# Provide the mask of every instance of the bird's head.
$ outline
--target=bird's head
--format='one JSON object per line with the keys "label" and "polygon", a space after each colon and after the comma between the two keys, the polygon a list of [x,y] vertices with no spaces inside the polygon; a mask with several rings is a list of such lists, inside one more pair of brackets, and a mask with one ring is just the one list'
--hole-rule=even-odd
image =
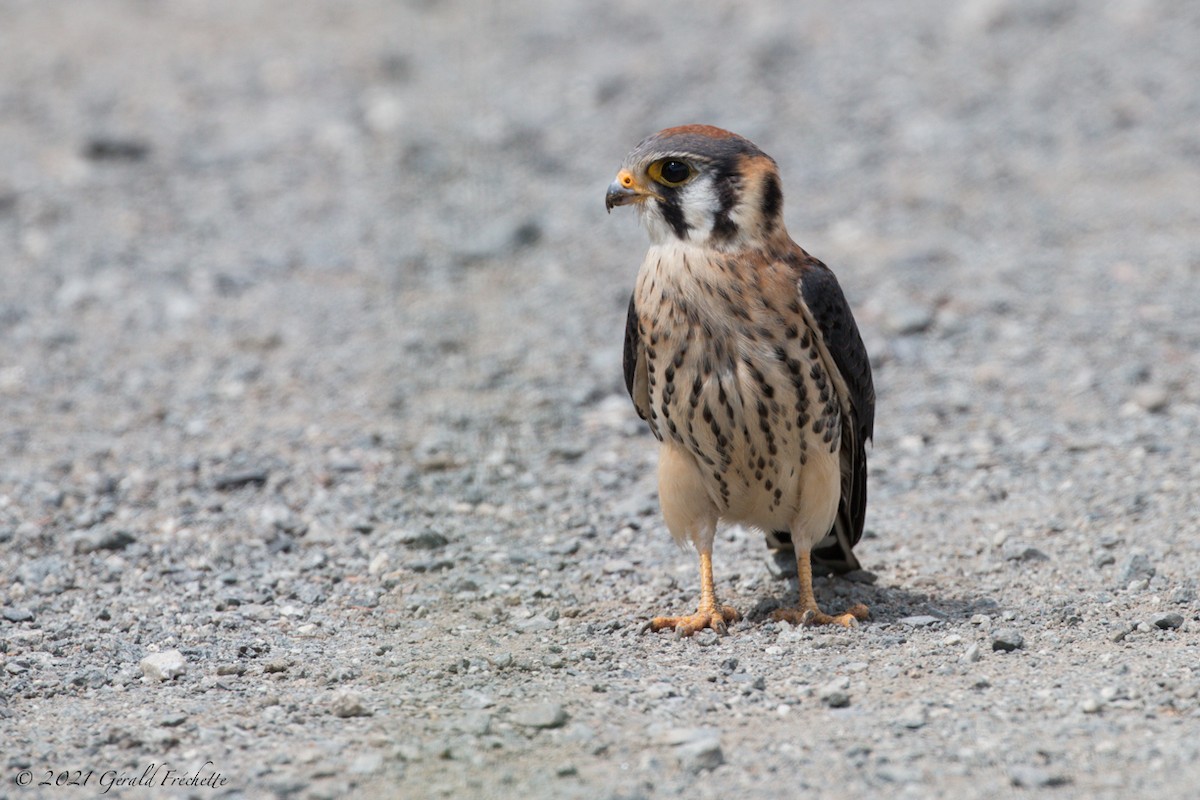
{"label": "bird's head", "polygon": [[639,143],[624,161],[606,195],[606,208],[610,211],[614,206],[634,205],[655,244],[683,241],[728,250],[766,243],[776,236],[786,236],[782,216],[782,193],[776,162],[745,138],[715,127],[700,124],[665,129]]}

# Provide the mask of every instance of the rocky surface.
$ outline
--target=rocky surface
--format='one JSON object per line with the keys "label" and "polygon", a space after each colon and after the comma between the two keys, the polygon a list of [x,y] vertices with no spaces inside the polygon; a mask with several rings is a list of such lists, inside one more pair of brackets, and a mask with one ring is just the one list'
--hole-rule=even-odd
{"label": "rocky surface", "polygon": [[[52,4],[5,0],[0,18],[0,796],[53,797],[150,796],[138,780],[178,797],[778,798],[783,797],[1187,796],[1200,780],[1197,574],[1200,570],[1200,148],[1197,143],[1200,8],[1180,3],[979,0],[961,3],[632,3],[305,2]],[[838,271],[873,357],[879,398],[864,565],[877,580],[818,580],[817,597],[831,609],[865,601],[873,618],[855,630],[800,630],[768,620],[795,590],[754,533],[735,528],[720,535],[714,560],[721,593],[745,615],[724,638],[707,631],[687,640],[641,632],[650,615],[689,610],[698,592],[694,557],[673,546],[656,511],[653,443],[625,398],[619,367],[624,308],[646,240],[630,214],[604,216],[602,193],[625,151],[657,128],[700,120],[745,133],[780,161],[792,236]]]}

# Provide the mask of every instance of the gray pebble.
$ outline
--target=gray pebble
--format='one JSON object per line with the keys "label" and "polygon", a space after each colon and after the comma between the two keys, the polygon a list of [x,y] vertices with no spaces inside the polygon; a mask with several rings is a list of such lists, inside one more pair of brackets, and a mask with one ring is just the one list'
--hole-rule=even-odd
{"label": "gray pebble", "polygon": [[927,715],[925,707],[919,703],[914,703],[904,707],[896,718],[896,723],[903,728],[912,729],[918,729],[924,726],[927,721]]}
{"label": "gray pebble", "polygon": [[661,738],[664,743],[672,746],[682,768],[690,773],[711,770],[724,763],[724,757],[721,745],[721,730],[714,728],[674,728],[665,732]]}
{"label": "gray pebble", "polygon": [[348,767],[348,772],[353,775],[365,775],[372,774],[379,771],[383,765],[383,758],[381,753],[369,752],[358,755],[350,763]]}
{"label": "gray pebble", "polygon": [[182,653],[176,649],[163,652],[150,654],[141,660],[139,664],[143,674],[147,679],[161,681],[171,680],[186,673],[187,665]]}
{"label": "gray pebble", "polygon": [[993,651],[999,651],[1010,652],[1022,648],[1024,644],[1024,637],[1020,632],[1012,628],[1001,628],[996,630],[992,634],[992,647]]}
{"label": "gray pebble", "polygon": [[442,548],[448,544],[448,539],[440,533],[430,530],[418,531],[402,531],[398,537],[399,542],[407,548],[415,550],[430,550]]}
{"label": "gray pebble", "polygon": [[335,716],[341,718],[346,718],[366,716],[371,716],[372,712],[366,705],[365,699],[359,692],[351,690],[340,690],[333,697],[330,704],[331,713]]}
{"label": "gray pebble", "polygon": [[848,678],[842,677],[826,683],[817,689],[817,698],[830,708],[842,708],[850,705],[851,697],[848,691],[849,683]]}
{"label": "gray pebble", "polygon": [[1155,626],[1161,629],[1177,629],[1181,627],[1184,621],[1183,615],[1173,612],[1157,616],[1153,621]]}
{"label": "gray pebble", "polygon": [[933,323],[934,317],[932,311],[926,306],[901,300],[897,304],[889,305],[884,321],[891,332],[900,335],[907,335],[920,333],[929,329]]}
{"label": "gray pebble", "polygon": [[1132,400],[1139,407],[1145,411],[1152,413],[1158,413],[1166,410],[1170,402],[1170,395],[1167,389],[1161,386],[1153,384],[1145,384],[1136,388],[1132,394]]}
{"label": "gray pebble", "polygon": [[[492,696],[483,692],[471,689],[467,689],[462,693],[461,706],[464,709],[484,709],[489,708],[495,705],[495,701]],[[512,659],[511,655],[506,654],[511,665]]]}
{"label": "gray pebble", "polygon": [[78,554],[85,554],[105,550],[121,550],[136,541],[135,537],[127,531],[121,530],[108,530],[101,527],[77,533],[73,538],[73,551]]}
{"label": "gray pebble", "polygon": [[86,669],[77,671],[68,675],[66,680],[67,684],[77,686],[87,686],[91,688],[97,688],[107,685],[109,681],[104,672],[98,669]]}
{"label": "gray pebble", "polygon": [[1037,561],[1046,561],[1050,559],[1044,552],[1027,543],[1010,541],[1005,543],[1002,551],[1004,559],[1008,561],[1028,562]]}
{"label": "gray pebble", "polygon": [[1156,573],[1156,569],[1145,554],[1139,553],[1132,553],[1125,559],[1118,573],[1117,580],[1118,585],[1124,587],[1133,582],[1139,580],[1149,581]]}
{"label": "gray pebble", "polygon": [[929,615],[917,615],[904,617],[899,619],[899,623],[917,628],[930,626],[940,621],[939,618]]}
{"label": "gray pebble", "polygon": [[219,491],[230,491],[247,486],[261,486],[265,484],[270,473],[264,469],[246,469],[225,473],[214,478],[213,488]]}
{"label": "gray pebble", "polygon": [[537,614],[530,618],[518,621],[514,623],[514,628],[518,631],[524,633],[535,633],[555,629],[558,623],[541,614]]}
{"label": "gray pebble", "polygon": [[1108,635],[1109,640],[1113,642],[1121,642],[1136,628],[1131,624],[1123,622],[1119,622],[1112,626]]}
{"label": "gray pebble", "polygon": [[978,643],[972,643],[961,656],[960,659],[966,663],[974,663],[980,660],[981,656],[981,650]]}
{"label": "gray pebble", "polygon": [[706,628],[693,634],[692,638],[695,643],[701,647],[709,647],[717,644],[720,638],[719,634],[710,628]]}
{"label": "gray pebble", "polygon": [[21,608],[5,607],[0,614],[6,620],[13,623],[30,622],[34,620],[34,615],[28,608]]}
{"label": "gray pebble", "polygon": [[483,711],[475,711],[467,714],[463,717],[456,727],[463,732],[470,735],[481,736],[485,736],[491,732],[492,719],[492,715]]}
{"label": "gray pebble", "polygon": [[563,727],[570,717],[562,705],[553,703],[542,703],[529,706],[513,714],[511,721],[518,726],[537,729],[553,729]]}
{"label": "gray pebble", "polygon": [[1071,782],[1069,777],[1051,772],[1041,767],[1023,765],[1010,768],[1009,779],[1013,786],[1024,788],[1050,788],[1065,785]]}

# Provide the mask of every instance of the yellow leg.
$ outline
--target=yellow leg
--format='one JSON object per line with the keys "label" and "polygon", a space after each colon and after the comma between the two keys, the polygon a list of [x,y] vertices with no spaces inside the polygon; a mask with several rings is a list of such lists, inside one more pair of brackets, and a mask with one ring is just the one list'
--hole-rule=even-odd
{"label": "yellow leg", "polygon": [[650,624],[651,630],[656,632],[666,629],[675,630],[680,636],[689,636],[696,632],[705,628],[711,628],[721,634],[727,632],[727,623],[736,621],[739,617],[738,613],[731,607],[719,605],[716,598],[713,578],[711,549],[700,550],[700,564],[701,594],[697,612],[691,615],[671,617],[655,617]]}
{"label": "yellow leg", "polygon": [[779,609],[772,614],[773,619],[806,626],[835,624],[850,627],[856,626],[859,620],[866,620],[869,616],[869,609],[863,603],[856,604],[840,615],[833,616],[823,613],[816,602],[812,581],[812,571],[809,550],[797,547],[796,552],[799,593],[799,604],[797,608],[789,609]]}

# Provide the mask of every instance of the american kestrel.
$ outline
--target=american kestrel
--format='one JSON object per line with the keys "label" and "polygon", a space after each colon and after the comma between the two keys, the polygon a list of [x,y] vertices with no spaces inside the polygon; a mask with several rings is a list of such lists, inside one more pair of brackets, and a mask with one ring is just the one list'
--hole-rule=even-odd
{"label": "american kestrel", "polygon": [[634,204],[651,241],[629,304],[624,347],[624,380],[637,411],[660,442],[658,485],[663,516],[671,534],[680,544],[690,540],[699,552],[701,595],[696,614],[652,619],[651,630],[673,629],[685,636],[707,627],[723,633],[739,613],[717,601],[712,572],[712,549],[718,522],[745,523],[794,548],[799,582],[799,606],[775,612],[774,618],[796,623],[854,625],[869,614],[862,603],[835,617],[821,611],[813,595],[811,554],[843,571],[859,567],[852,549],[862,535],[867,496],[866,442],[873,436],[875,396],[868,357],[850,309],[834,273],[791,240],[783,224],[781,180],[774,160],[745,138],[708,125],[668,128],[644,140],[628,155],[606,195],[606,208]]}

